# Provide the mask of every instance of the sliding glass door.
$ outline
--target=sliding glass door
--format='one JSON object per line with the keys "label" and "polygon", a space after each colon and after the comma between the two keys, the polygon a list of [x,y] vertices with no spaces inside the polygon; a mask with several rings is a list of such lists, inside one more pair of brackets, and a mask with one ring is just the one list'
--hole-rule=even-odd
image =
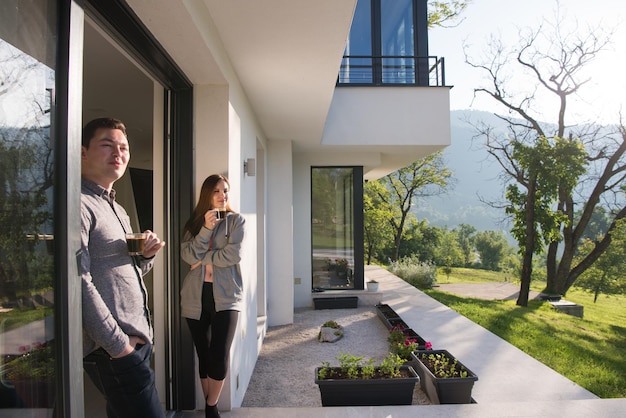
{"label": "sliding glass door", "polygon": [[314,290],[327,289],[363,289],[363,254],[362,167],[313,167],[311,171],[312,191],[312,216],[311,220],[312,242],[312,285]]}

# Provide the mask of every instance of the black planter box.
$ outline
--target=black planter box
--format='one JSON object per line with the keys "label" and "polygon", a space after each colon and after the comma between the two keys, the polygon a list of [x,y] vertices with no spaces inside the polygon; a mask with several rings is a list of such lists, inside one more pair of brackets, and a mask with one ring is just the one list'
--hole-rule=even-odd
{"label": "black planter box", "polygon": [[446,350],[427,350],[421,351],[419,350],[412,353],[413,360],[410,364],[415,370],[419,376],[422,389],[426,393],[432,404],[466,404],[473,403],[471,394],[474,384],[478,379],[477,375],[469,370],[460,361],[458,364],[466,369],[468,373],[467,377],[440,378],[433,375],[429,368],[420,361],[420,357],[432,354],[443,354],[452,359],[456,358]]}
{"label": "black planter box", "polygon": [[319,367],[315,369],[315,383],[319,386],[322,404],[324,406],[370,406],[393,405],[411,405],[414,391],[414,387],[419,381],[419,377],[413,368],[405,365],[401,367],[401,370],[406,370],[412,377],[371,379],[367,380],[361,379],[326,379],[322,380],[318,378]]}
{"label": "black planter box", "polygon": [[358,302],[358,296],[338,296],[336,297],[323,297],[313,298],[315,310],[328,309],[336,309],[357,308]]}
{"label": "black planter box", "polygon": [[380,304],[376,306],[376,311],[377,315],[382,322],[389,328],[388,319],[400,318],[393,308],[386,304]]}
{"label": "black planter box", "polygon": [[389,330],[390,329],[394,327],[399,327],[404,330],[411,328],[400,318],[392,318],[387,320]]}

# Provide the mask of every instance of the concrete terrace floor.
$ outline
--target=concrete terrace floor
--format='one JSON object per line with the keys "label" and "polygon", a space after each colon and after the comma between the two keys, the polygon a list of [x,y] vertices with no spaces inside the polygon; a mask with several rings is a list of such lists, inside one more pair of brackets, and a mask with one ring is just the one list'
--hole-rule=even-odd
{"label": "concrete terrace floor", "polygon": [[[387,418],[414,417],[441,418],[448,417],[480,418],[499,417],[566,417],[571,418],[626,417],[626,399],[601,399],[549,368],[485,329],[436,301],[380,267],[366,266],[366,280],[375,279],[380,282],[379,291],[383,292],[382,302],[391,306],[409,326],[436,348],[445,348],[480,377],[473,387],[472,396],[476,403],[464,405],[426,405],[359,407],[289,408],[239,408],[221,412],[222,418],[292,418],[327,418],[352,417]],[[204,415],[203,411],[170,413],[170,417],[183,418],[198,418]]]}

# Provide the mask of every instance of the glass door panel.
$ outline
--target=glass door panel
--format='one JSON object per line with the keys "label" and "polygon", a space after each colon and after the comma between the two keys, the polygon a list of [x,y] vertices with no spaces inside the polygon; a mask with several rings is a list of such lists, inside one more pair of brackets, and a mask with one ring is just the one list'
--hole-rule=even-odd
{"label": "glass door panel", "polygon": [[355,261],[354,218],[354,177],[353,168],[332,167],[312,168],[312,260],[313,288],[326,289],[355,289],[354,272]]}
{"label": "glass door panel", "polygon": [[30,416],[26,410],[45,409],[52,411],[55,397],[54,280],[54,239],[53,228],[54,206],[54,139],[51,135],[54,111],[56,39],[56,18],[54,2],[24,2],[6,1],[0,8],[0,416]]}

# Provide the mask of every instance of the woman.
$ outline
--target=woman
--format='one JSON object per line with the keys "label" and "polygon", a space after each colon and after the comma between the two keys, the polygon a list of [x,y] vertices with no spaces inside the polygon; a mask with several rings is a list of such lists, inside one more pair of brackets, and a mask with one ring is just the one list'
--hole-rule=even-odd
{"label": "woman", "polygon": [[244,237],[244,217],[232,211],[228,202],[230,185],[226,177],[215,174],[208,177],[203,183],[198,202],[191,217],[185,225],[181,250],[181,258],[191,266],[181,288],[181,315],[186,318],[194,343],[198,357],[198,371],[206,402],[205,417],[220,417],[217,405],[228,369],[230,348],[236,331],[238,318],[243,302],[243,287],[240,266],[241,243]]}

